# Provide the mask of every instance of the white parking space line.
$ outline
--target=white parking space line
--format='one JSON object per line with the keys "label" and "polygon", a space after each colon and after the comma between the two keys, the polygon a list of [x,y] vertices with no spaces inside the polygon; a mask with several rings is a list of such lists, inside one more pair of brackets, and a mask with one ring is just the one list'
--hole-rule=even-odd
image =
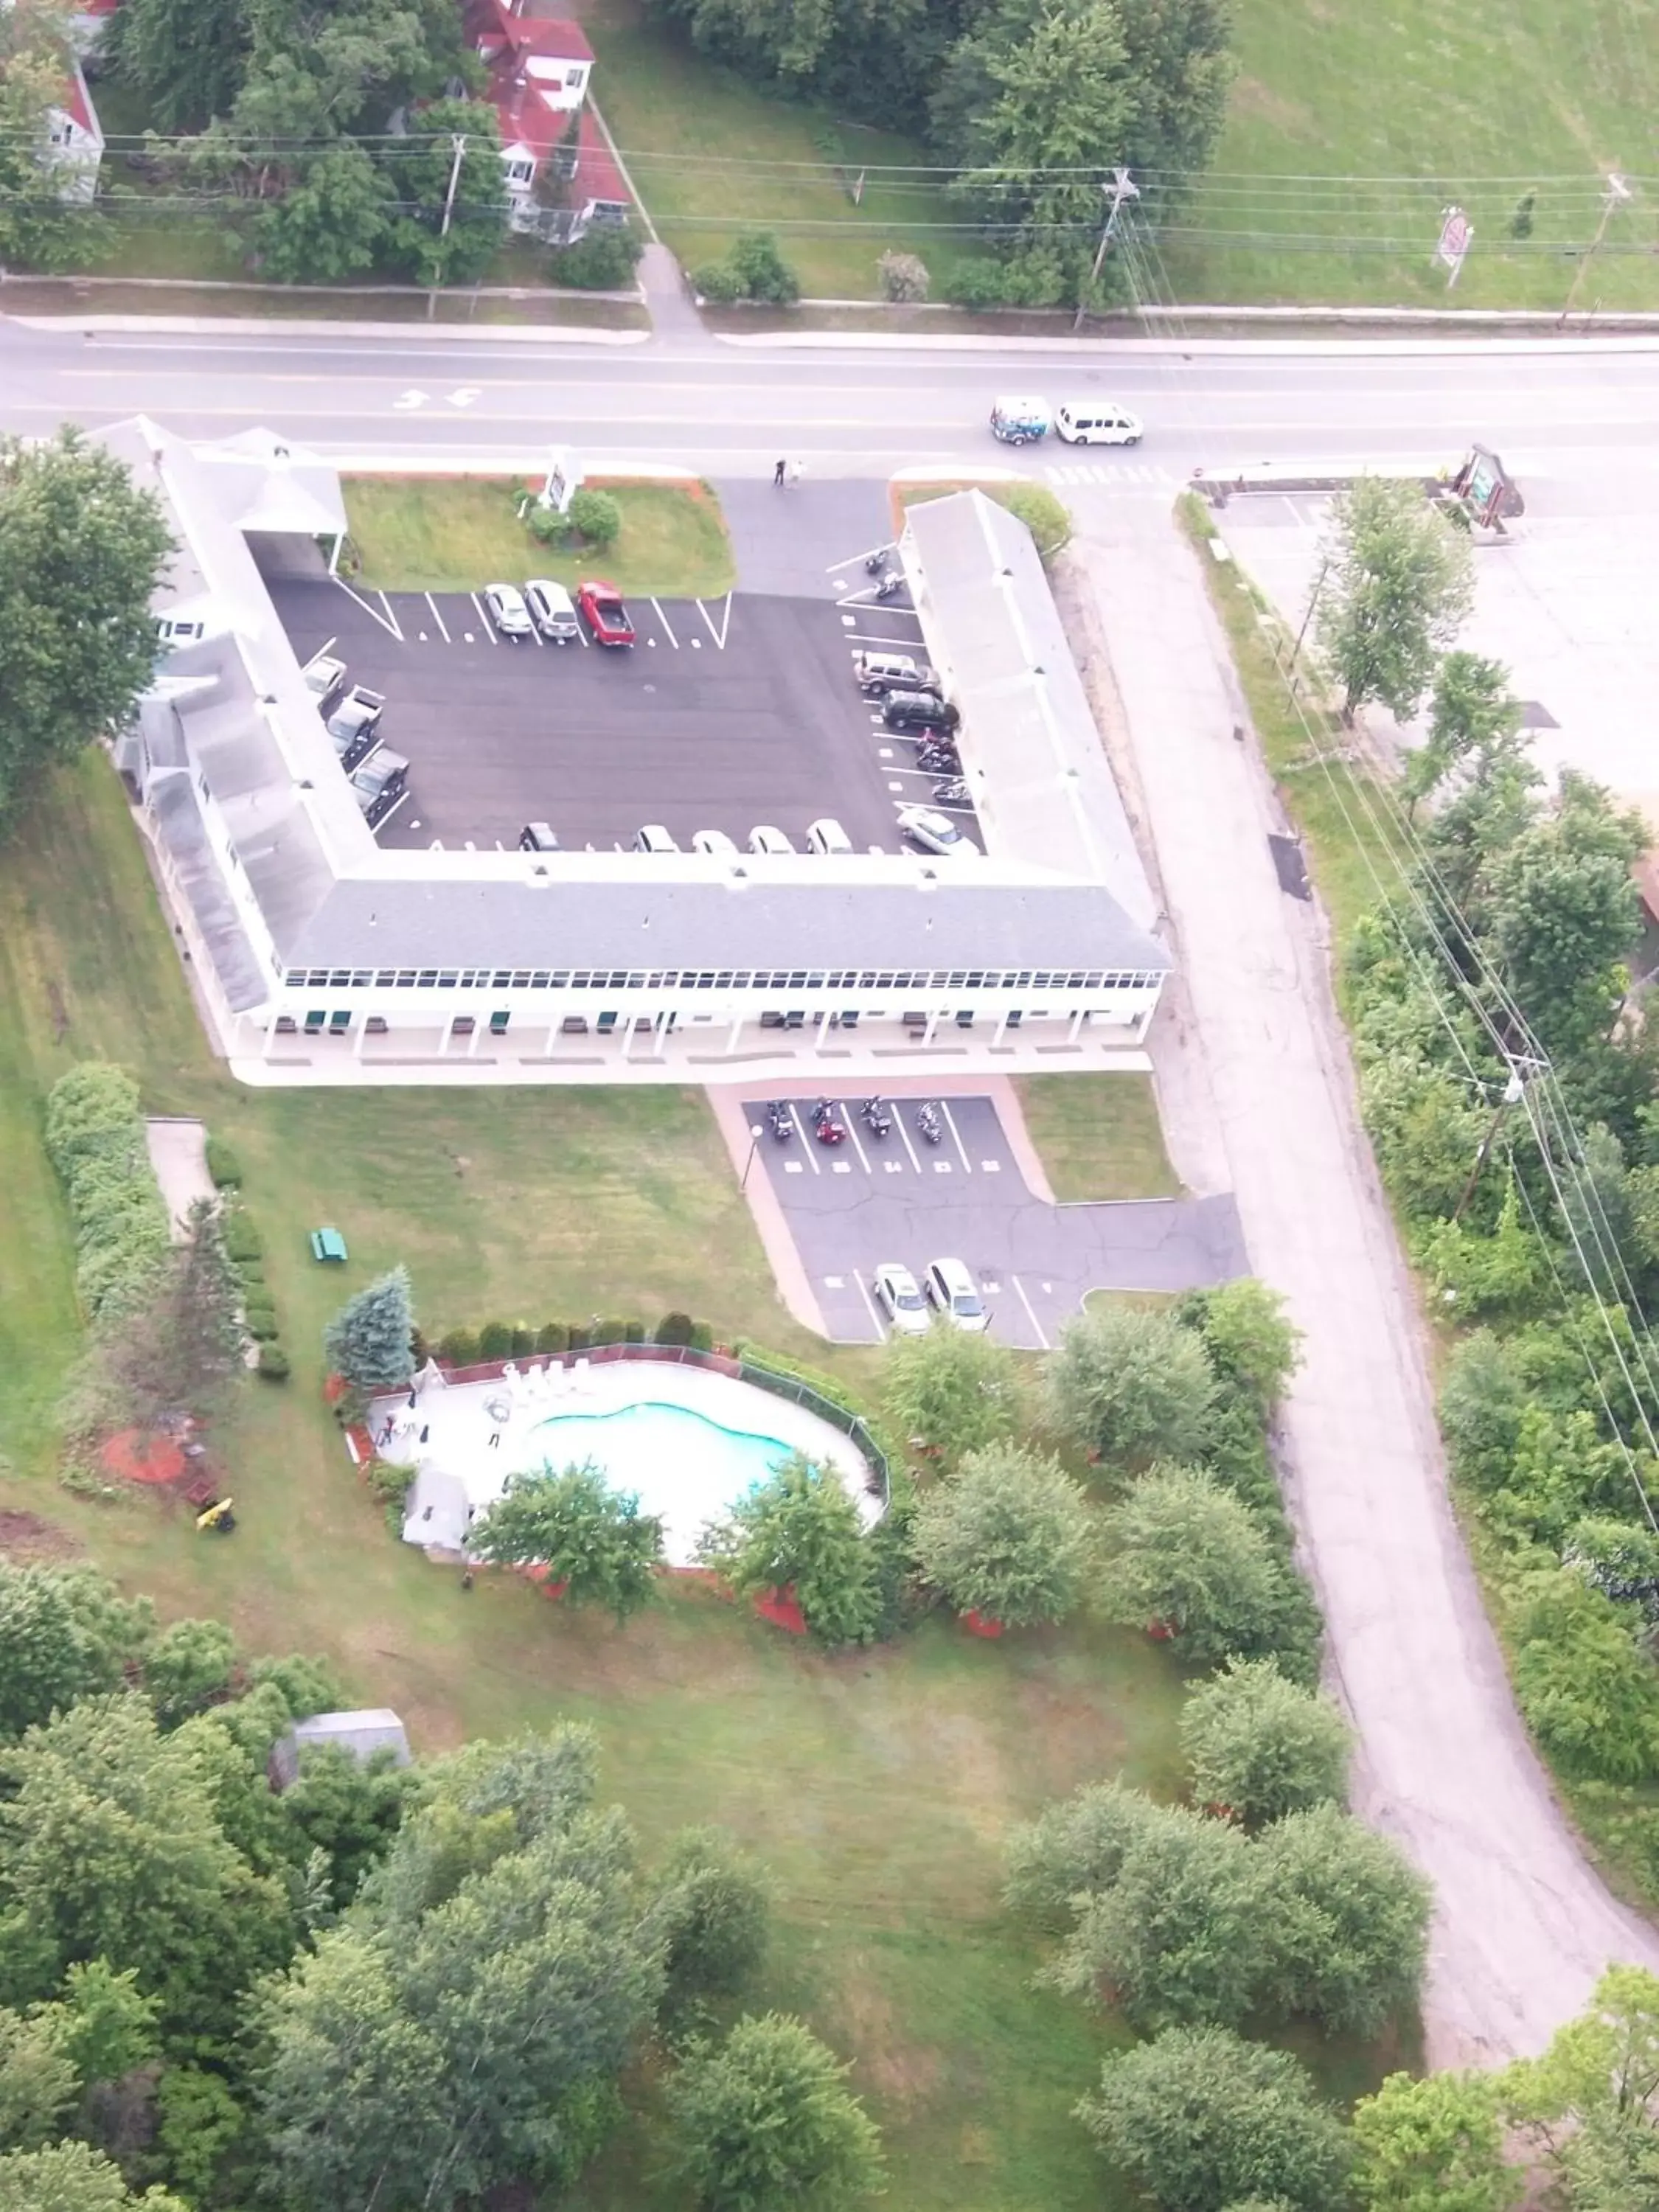
{"label": "white parking space line", "polygon": [[972,1173],[972,1168],[956,1124],[946,1101],[940,1100],[939,1103],[941,1114],[960,1158],[964,1171]]}
{"label": "white parking space line", "polygon": [[814,1176],[822,1172],[816,1156],[816,1139],[810,1135],[802,1117],[794,1103],[789,1103],[788,1112],[800,1138],[805,1159]]}
{"label": "white parking space line", "polygon": [[872,1295],[866,1287],[861,1274],[855,1271],[854,1279],[876,1332],[877,1341],[884,1343],[886,1340],[887,1333]]}
{"label": "white parking space line", "polygon": [[834,575],[842,569],[859,564],[879,553],[887,553],[892,550],[895,541],[890,540],[878,546],[874,546],[829,565],[824,573]]}
{"label": "white parking space line", "polygon": [[854,1113],[844,1102],[840,1104],[840,1116],[847,1129],[848,1135],[866,1174],[871,1172],[870,1161],[857,1131]]}
{"label": "white parking space line", "polygon": [[901,650],[913,650],[921,641],[919,636],[901,638],[860,633],[854,629],[845,641],[864,647],[869,646],[890,647]]}
{"label": "white parking space line", "polygon": [[359,593],[343,580],[336,576],[333,580],[338,587],[373,619],[396,638],[401,639],[401,633],[395,622],[381,613],[368,599]]}
{"label": "white parking space line", "polygon": [[453,641],[436,603],[430,592],[423,594],[441,636],[447,644]]}
{"label": "white parking space line", "polygon": [[700,599],[694,602],[717,649],[723,651],[726,647],[732,612],[732,595],[728,592],[722,604],[722,617],[720,628],[717,632],[706,605]]}
{"label": "white parking space line", "polygon": [[378,595],[385,610],[387,624],[392,633],[400,641],[405,641],[396,616],[384,591],[379,591]]}
{"label": "white parking space line", "polygon": [[679,642],[657,599],[652,595],[650,602],[656,612],[672,647],[678,650]]}
{"label": "white parking space line", "polygon": [[498,644],[499,640],[477,592],[469,594],[486,636],[492,645]]}
{"label": "white parking space line", "polygon": [[893,1111],[893,1117],[896,1129],[902,1141],[913,1169],[920,1174],[920,1162],[901,1113],[895,1108]]}
{"label": "white parking space line", "polygon": [[1051,1349],[1050,1341],[1037,1318],[1020,1278],[1014,1274],[1011,1279],[1038,1340],[1040,1347],[1046,1352]]}

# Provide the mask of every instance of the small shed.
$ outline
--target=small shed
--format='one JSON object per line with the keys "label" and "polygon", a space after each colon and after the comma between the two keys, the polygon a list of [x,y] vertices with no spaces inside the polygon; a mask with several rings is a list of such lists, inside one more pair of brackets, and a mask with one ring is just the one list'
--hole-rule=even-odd
{"label": "small shed", "polygon": [[268,1769],[274,1788],[288,1788],[297,1778],[301,1752],[308,1747],[335,1744],[349,1752],[361,1763],[365,1763],[380,1750],[392,1749],[397,1766],[410,1765],[410,1754],[404,1727],[396,1711],[383,1708],[339,1711],[316,1715],[295,1723],[273,1747]]}

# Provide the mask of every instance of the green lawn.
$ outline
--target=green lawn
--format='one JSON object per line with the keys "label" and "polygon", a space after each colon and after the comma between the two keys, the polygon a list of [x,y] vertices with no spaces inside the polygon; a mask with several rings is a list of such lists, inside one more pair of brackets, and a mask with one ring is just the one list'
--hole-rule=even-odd
{"label": "green lawn", "polygon": [[537,544],[514,510],[523,484],[513,478],[347,477],[342,480],[352,541],[361,562],[360,581],[385,589],[472,589],[489,581],[520,582],[536,575],[574,584],[580,576],[601,573],[625,592],[714,598],[732,588],[736,571],[719,505],[708,486],[621,481],[603,485],[623,510],[622,534],[610,551],[572,554]]}
{"label": "green lawn", "polygon": [[[1653,116],[1659,105],[1659,0],[1592,0],[1565,9],[1556,0],[1468,0],[1450,9],[1432,0],[1398,0],[1384,9],[1316,0],[1240,0],[1234,16],[1240,70],[1212,169],[1182,211],[1171,213],[1162,253],[1177,296],[1188,301],[1287,301],[1559,307],[1565,303],[1581,250],[1597,227],[1601,173],[1619,168],[1653,173]],[[1651,188],[1612,220],[1604,249],[1579,291],[1578,307],[1659,305],[1659,208]],[[1472,217],[1476,239],[1455,289],[1431,262],[1442,209],[1455,201]],[[1534,236],[1522,245],[1507,234],[1520,198],[1536,190]]]}
{"label": "green lawn", "polygon": [[688,268],[721,255],[745,227],[774,229],[806,296],[854,300],[878,296],[877,259],[890,247],[920,254],[933,276],[933,297],[941,298],[951,267],[974,254],[972,239],[949,228],[961,222],[961,208],[927,182],[872,181],[855,204],[851,188],[863,167],[926,165],[933,156],[910,139],[850,124],[804,105],[782,101],[702,59],[675,27],[647,21],[637,0],[596,0],[582,17],[597,56],[594,92],[636,186],[662,235]]}
{"label": "green lawn", "polygon": [[1155,1199],[1179,1195],[1180,1185],[1165,1152],[1152,1080],[1149,1076],[1129,1073],[1029,1076],[1015,1079],[1025,1121],[1047,1171],[1054,1195],[1060,1202]]}
{"label": "green lawn", "polygon": [[[116,779],[96,755],[52,781],[0,854],[0,1508],[40,1515],[163,1610],[227,1619],[246,1648],[326,1653],[354,1700],[399,1709],[424,1750],[574,1716],[599,1728],[605,1781],[650,1844],[688,1820],[727,1822],[773,1867],[781,1888],[780,1930],[763,2001],[801,2008],[848,2057],[889,2140],[894,2203],[922,2212],[1128,2212],[1069,2113],[1121,2027],[1030,1985],[1038,1952],[997,1905],[1000,1841],[1009,1823],[1085,1778],[1115,1772],[1164,1792],[1177,1785],[1172,1728],[1182,1686],[1162,1649],[1095,1622],[985,1644],[938,1619],[898,1644],[824,1658],[697,1585],[678,1586],[627,1630],[564,1611],[514,1577],[482,1577],[474,1589],[393,1539],[351,1468],[321,1400],[320,1327],[343,1295],[397,1258],[408,1261],[426,1326],[684,1307],[866,1382],[872,1355],[822,1347],[787,1321],[701,1095],[676,1090],[261,1091],[237,1087],[205,1049]],[[39,1138],[45,1090],[73,1060],[97,1054],[132,1067],[150,1109],[199,1113],[237,1152],[295,1372],[286,1388],[249,1383],[236,1419],[216,1439],[240,1522],[229,1541],[197,1537],[187,1516],[152,1496],[100,1506],[55,1487],[54,1402],[77,1345],[67,1224]],[[586,2212],[670,2212],[650,2082],[637,2084],[645,2124],[602,2161],[574,2201]],[[1312,2055],[1334,2094],[1353,2094],[1401,2053],[1322,2045]],[[313,1266],[305,1232],[325,1218],[345,1230],[353,1255],[343,1270]]]}

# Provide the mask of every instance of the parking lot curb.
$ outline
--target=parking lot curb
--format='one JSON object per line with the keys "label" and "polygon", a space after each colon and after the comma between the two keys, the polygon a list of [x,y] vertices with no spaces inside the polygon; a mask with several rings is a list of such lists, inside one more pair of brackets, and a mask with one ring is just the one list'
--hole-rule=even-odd
{"label": "parking lot curb", "polygon": [[756,1171],[758,1141],[753,1135],[736,1088],[710,1085],[704,1090],[715,1124],[724,1141],[782,1302],[795,1321],[826,1341],[832,1340],[769,1175]]}
{"label": "parking lot curb", "polygon": [[10,315],[4,319],[21,327],[47,332],[75,331],[87,336],[145,334],[205,337],[405,339],[425,351],[435,343],[453,341],[464,345],[487,343],[629,346],[648,343],[653,332],[642,327],[618,330],[574,325],[448,325],[403,321],[311,319],[265,317],[180,317],[157,315],[65,314]]}

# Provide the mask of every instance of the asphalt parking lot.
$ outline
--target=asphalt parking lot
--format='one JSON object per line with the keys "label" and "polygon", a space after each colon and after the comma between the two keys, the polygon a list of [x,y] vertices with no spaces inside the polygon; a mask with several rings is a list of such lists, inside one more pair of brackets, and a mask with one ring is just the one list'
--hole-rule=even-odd
{"label": "asphalt parking lot", "polygon": [[410,760],[410,798],[380,833],[386,845],[513,846],[526,823],[546,820],[566,848],[627,846],[641,823],[661,823],[684,845],[697,829],[722,830],[741,846],[758,823],[775,823],[799,846],[809,822],[823,814],[840,819],[855,846],[898,848],[894,807],[928,793],[894,762],[915,749],[901,739],[874,741],[870,709],[853,683],[845,625],[828,574],[822,599],[737,593],[719,601],[631,599],[639,642],[629,651],[497,640],[478,594],[367,592],[326,579],[268,578],[279,616],[302,662],[325,647],[346,662],[351,679],[386,695],[383,742]]}
{"label": "asphalt parking lot", "polygon": [[832,1148],[813,1139],[811,1101],[788,1100],[796,1133],[784,1144],[769,1134],[763,1096],[743,1099],[755,1152],[780,1204],[830,1336],[838,1342],[879,1342],[887,1332],[870,1289],[877,1267],[901,1261],[918,1277],[934,1258],[959,1257],[971,1270],[992,1312],[991,1332],[1012,1346],[1046,1350],[1091,1289],[1176,1291],[1223,1281],[1248,1271],[1242,1235],[1231,1197],[1051,1206],[1030,1192],[990,1097],[969,1095],[940,1098],[943,1139],[930,1147],[917,1130],[915,1098],[887,1099],[894,1129],[885,1140],[876,1140],[859,1117],[857,1099],[834,1101],[848,1139]]}

